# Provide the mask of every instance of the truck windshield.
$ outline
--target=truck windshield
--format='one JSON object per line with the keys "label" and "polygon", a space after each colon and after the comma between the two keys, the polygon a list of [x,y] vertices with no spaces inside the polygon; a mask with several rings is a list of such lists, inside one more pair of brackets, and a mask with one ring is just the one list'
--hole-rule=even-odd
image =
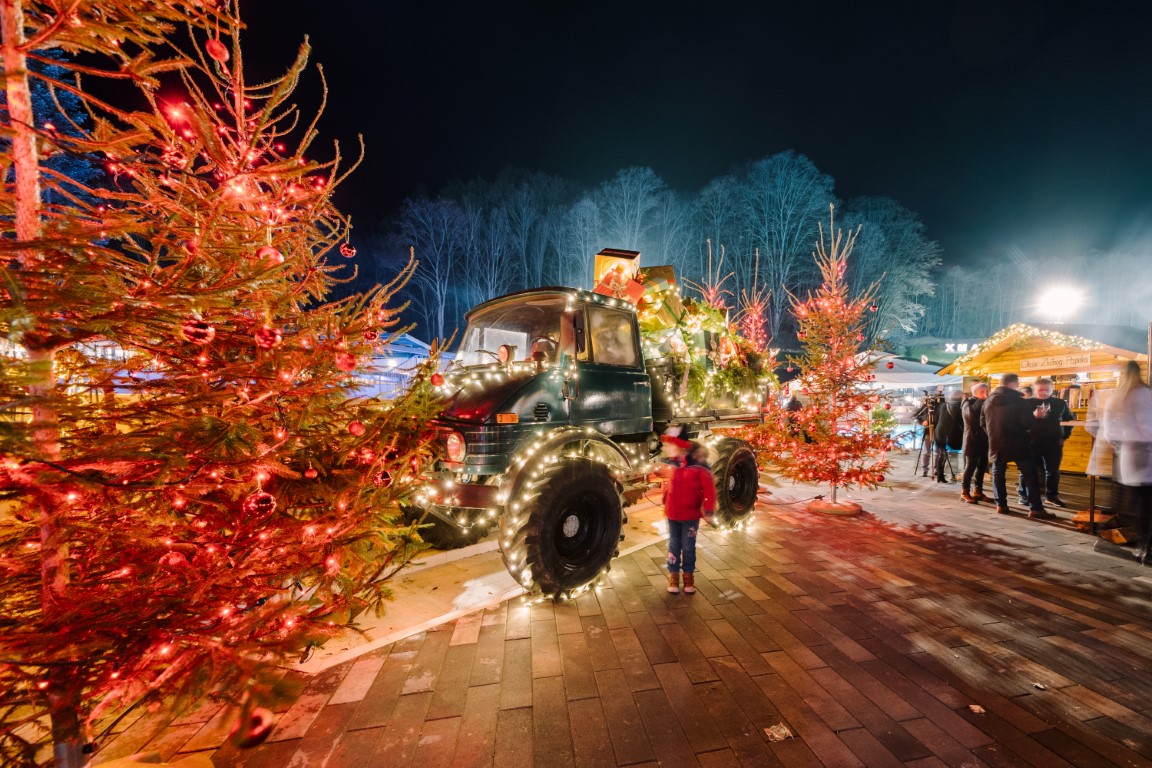
{"label": "truck windshield", "polygon": [[456,358],[459,364],[465,366],[486,365],[497,361],[497,351],[501,345],[513,347],[511,361],[534,361],[554,366],[558,359],[561,317],[566,305],[566,298],[560,297],[543,299],[533,299],[494,306],[478,312],[471,317],[462,339],[461,346]]}

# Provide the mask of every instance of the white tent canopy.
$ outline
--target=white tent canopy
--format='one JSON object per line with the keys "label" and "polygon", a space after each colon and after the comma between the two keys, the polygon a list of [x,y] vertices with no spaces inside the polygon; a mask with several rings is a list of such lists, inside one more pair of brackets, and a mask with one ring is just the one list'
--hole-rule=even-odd
{"label": "white tent canopy", "polygon": [[[963,382],[962,375],[939,375],[937,366],[906,360],[891,354],[876,355],[873,365],[874,380],[870,383],[878,389],[889,390],[915,389],[932,391],[937,387],[961,387]],[[888,362],[892,362],[892,368],[888,367]]]}

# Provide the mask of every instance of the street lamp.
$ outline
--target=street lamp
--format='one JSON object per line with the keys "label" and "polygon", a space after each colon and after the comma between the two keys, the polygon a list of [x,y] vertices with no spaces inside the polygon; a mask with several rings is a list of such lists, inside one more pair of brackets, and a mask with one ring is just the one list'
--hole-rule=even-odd
{"label": "street lamp", "polygon": [[1055,322],[1064,322],[1075,314],[1083,302],[1083,294],[1081,290],[1068,285],[1055,285],[1047,288],[1041,293],[1038,302],[1038,307],[1041,313]]}

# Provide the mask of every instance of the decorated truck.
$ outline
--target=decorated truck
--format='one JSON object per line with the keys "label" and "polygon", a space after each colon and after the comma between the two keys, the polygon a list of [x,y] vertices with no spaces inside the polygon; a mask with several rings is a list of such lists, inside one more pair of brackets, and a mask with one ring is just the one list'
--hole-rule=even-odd
{"label": "decorated truck", "polygon": [[570,597],[595,584],[618,552],[628,508],[659,484],[652,478],[661,460],[661,435],[670,429],[711,447],[717,494],[716,525],[739,526],[753,510],[758,491],[758,467],[752,448],[744,441],[712,433],[760,419],[768,378],[766,358],[730,331],[725,314],[702,303],[681,300],[671,267],[655,267],[640,273],[638,252],[606,250],[596,256],[596,291],[558,286],[527,290],[490,300],[471,309],[453,365],[432,378],[446,404],[436,422],[443,459],[406,508],[406,514],[427,524],[421,534],[434,546],[453,549],[479,540],[497,528],[504,565],[530,594],[556,598]]}

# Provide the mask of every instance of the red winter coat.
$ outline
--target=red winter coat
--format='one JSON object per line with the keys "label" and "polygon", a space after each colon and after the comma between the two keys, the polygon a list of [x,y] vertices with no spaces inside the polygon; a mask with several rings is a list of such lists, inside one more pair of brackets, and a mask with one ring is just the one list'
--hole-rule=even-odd
{"label": "red winter coat", "polygon": [[699,520],[703,516],[702,511],[710,513],[715,509],[715,490],[713,477],[709,467],[694,464],[678,468],[674,472],[664,495],[665,517],[670,520],[685,521]]}

